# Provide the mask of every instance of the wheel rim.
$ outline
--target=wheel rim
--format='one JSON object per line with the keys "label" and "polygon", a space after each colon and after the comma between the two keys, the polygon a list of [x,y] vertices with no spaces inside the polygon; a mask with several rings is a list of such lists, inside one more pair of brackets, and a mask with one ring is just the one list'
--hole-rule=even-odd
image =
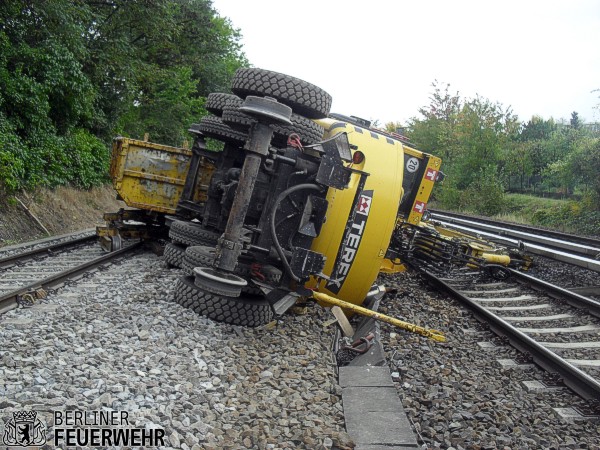
{"label": "wheel rim", "polygon": [[241,293],[242,288],[247,286],[247,281],[241,277],[232,273],[222,272],[210,267],[197,267],[193,269],[193,274],[195,278],[194,284],[198,287],[204,289],[215,294],[234,297],[238,297]]}

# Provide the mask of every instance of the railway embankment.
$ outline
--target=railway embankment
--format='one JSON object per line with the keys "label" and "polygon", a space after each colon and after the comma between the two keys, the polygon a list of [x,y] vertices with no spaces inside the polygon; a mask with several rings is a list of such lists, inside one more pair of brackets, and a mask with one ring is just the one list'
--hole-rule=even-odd
{"label": "railway embankment", "polygon": [[110,184],[88,190],[82,190],[69,187],[60,187],[53,190],[49,189],[38,189],[32,192],[9,195],[0,195],[0,248],[18,243],[41,238],[49,235],[58,235],[90,228],[103,223],[102,216],[104,212],[117,210],[125,205],[116,199],[115,191]]}

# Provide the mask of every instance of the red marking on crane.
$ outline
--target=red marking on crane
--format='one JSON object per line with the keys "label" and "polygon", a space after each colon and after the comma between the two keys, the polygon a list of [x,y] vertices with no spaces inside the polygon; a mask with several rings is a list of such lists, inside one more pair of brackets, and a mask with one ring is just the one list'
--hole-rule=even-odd
{"label": "red marking on crane", "polygon": [[426,178],[432,181],[435,181],[437,176],[438,172],[437,170],[429,169],[427,169],[425,177]]}
{"label": "red marking on crane", "polygon": [[418,212],[422,214],[425,210],[426,206],[426,203],[420,201],[416,201],[414,206],[412,210]]}

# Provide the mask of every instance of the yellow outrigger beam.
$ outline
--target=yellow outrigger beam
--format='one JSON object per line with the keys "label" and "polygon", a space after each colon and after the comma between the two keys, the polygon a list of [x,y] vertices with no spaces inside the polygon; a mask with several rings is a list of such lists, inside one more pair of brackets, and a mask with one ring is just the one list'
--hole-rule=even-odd
{"label": "yellow outrigger beam", "polygon": [[400,328],[432,339],[439,342],[445,342],[446,339],[442,332],[435,330],[431,330],[391,317],[351,303],[335,298],[324,293],[316,292],[313,291],[312,296],[315,300],[332,305],[335,305],[365,316],[391,324]]}

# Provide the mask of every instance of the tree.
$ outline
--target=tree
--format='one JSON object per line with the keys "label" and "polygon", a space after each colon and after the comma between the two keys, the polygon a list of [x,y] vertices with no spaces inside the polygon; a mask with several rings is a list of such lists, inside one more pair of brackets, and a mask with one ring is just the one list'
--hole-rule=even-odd
{"label": "tree", "polygon": [[[92,56],[86,67],[95,84],[100,86],[98,105],[101,112],[96,127],[98,133],[109,132],[108,139],[114,132],[139,137],[148,131],[153,140],[180,146],[182,137],[192,121],[197,121],[206,112],[201,110],[202,98],[213,92],[227,92],[235,69],[248,65],[239,43],[240,35],[226,18],[219,17],[208,0],[149,0],[142,2],[119,0],[104,2],[86,0],[94,12],[93,32],[88,34],[87,45]],[[166,117],[171,126],[167,127],[152,117]]]}
{"label": "tree", "polygon": [[514,142],[514,144],[507,147],[505,153],[505,167],[509,190],[514,188],[513,179],[517,180],[519,190],[522,191],[530,185],[530,180],[536,169],[536,161],[539,161],[536,157],[536,146],[535,142]]}
{"label": "tree", "polygon": [[508,107],[506,110],[501,104],[492,102],[487,99],[477,96],[476,98],[466,101],[457,119],[456,138],[460,143],[461,152],[456,161],[452,163],[457,169],[461,180],[460,185],[465,187],[472,183],[480,174],[480,168],[487,168],[488,176],[494,175],[501,178],[501,170],[504,165],[504,152],[511,143],[511,139],[515,136],[519,127],[519,123]]}
{"label": "tree", "polygon": [[[4,160],[12,160],[20,169],[4,176],[3,184],[10,189],[46,184],[52,185],[69,182],[79,183],[83,180],[72,171],[73,156],[67,150],[74,135],[79,134],[89,125],[94,113],[95,90],[83,71],[82,60],[87,53],[81,37],[86,33],[86,21],[88,11],[80,5],[64,0],[57,0],[52,2],[8,0],[0,4],[0,91],[0,119],[5,122],[4,132],[15,135],[6,139],[12,144],[2,149]],[[88,133],[88,140],[96,149],[99,141]],[[107,152],[105,147],[96,157],[103,161]]]}
{"label": "tree", "polygon": [[461,108],[461,100],[458,92],[451,94],[449,84],[441,83],[436,80],[432,83],[433,91],[429,98],[430,104],[419,109],[422,118],[412,118],[409,122],[408,130],[409,136],[419,147],[424,149],[439,156],[444,160],[452,158],[454,150],[456,146],[454,132],[457,116]]}
{"label": "tree", "polygon": [[570,124],[571,128],[575,129],[579,129],[581,126],[580,120],[576,111],[573,111],[571,114]]}
{"label": "tree", "polygon": [[437,81],[433,83],[434,91],[430,97],[430,105],[418,110],[424,118],[413,118],[410,124],[409,137],[421,148],[442,157],[444,172],[449,176],[438,196],[446,206],[458,208],[467,208],[490,214],[498,212],[501,207],[504,188],[504,169],[506,165],[506,152],[513,142],[519,130],[520,125],[510,109],[479,96],[463,100],[456,94],[449,94],[449,85],[440,85]]}
{"label": "tree", "polygon": [[600,138],[593,138],[585,137],[576,142],[574,150],[564,157],[564,159],[556,162],[552,167],[557,176],[563,183],[571,185],[582,185],[592,201],[588,203],[596,210],[600,210],[600,178],[598,175],[600,172]]}
{"label": "tree", "polygon": [[203,108],[204,97],[211,91],[227,91],[235,69],[248,64],[239,44],[240,35],[226,18],[219,17],[209,0],[27,0],[3,0],[0,4],[0,144],[0,188],[10,189],[71,183],[87,187],[105,178],[108,166],[108,143],[116,133],[139,137],[148,131],[156,141],[180,145],[190,124],[206,113]]}
{"label": "tree", "polygon": [[533,187],[534,190],[548,164],[556,159],[550,155],[550,152],[547,144],[557,129],[557,126],[553,119],[546,120],[539,116],[534,116],[527,122],[522,124],[520,130],[515,138],[517,142],[511,151],[519,151],[523,153],[517,158],[520,162],[519,166],[512,165],[509,174],[518,177],[520,190]]}
{"label": "tree", "polygon": [[556,124],[552,118],[545,120],[539,116],[533,116],[530,120],[522,125],[522,128],[518,136],[518,140],[525,142],[525,141],[544,140],[550,138],[552,134],[557,128]]}

